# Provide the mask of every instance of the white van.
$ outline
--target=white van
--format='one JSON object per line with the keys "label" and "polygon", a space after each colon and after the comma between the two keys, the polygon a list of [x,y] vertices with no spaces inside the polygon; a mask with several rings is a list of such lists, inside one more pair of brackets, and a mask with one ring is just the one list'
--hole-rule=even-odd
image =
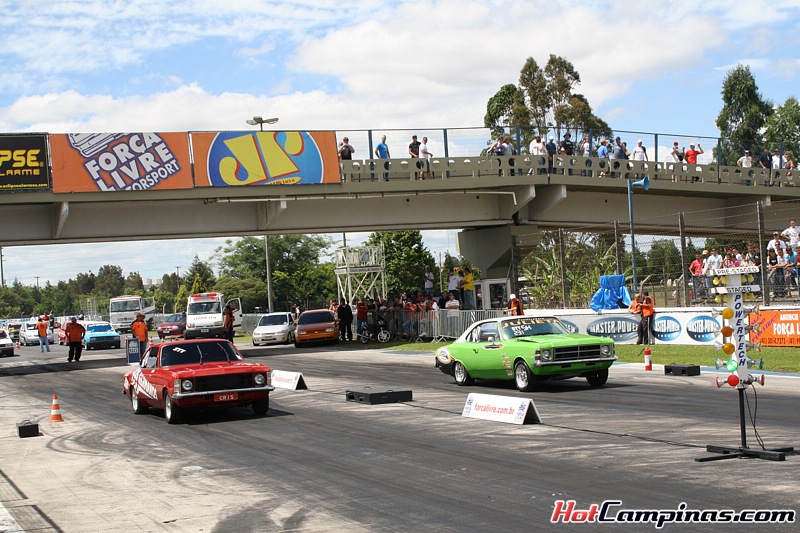
{"label": "white van", "polygon": [[241,299],[237,298],[226,301],[223,293],[196,293],[188,297],[186,316],[186,327],[184,335],[186,339],[220,337],[224,337],[224,323],[223,310],[226,305],[230,305],[234,311],[234,331],[242,330],[243,318]]}

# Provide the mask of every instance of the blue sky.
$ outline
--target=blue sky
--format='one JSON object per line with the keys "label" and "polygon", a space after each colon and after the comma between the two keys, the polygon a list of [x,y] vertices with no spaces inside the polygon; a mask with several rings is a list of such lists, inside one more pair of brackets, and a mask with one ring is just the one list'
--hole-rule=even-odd
{"label": "blue sky", "polygon": [[[800,65],[800,0],[646,2],[630,1],[584,2],[517,0],[451,0],[420,2],[299,0],[294,2],[245,0],[176,2],[159,0],[0,0],[0,132],[39,132],[172,131],[246,129],[245,119],[254,115],[277,116],[283,129],[415,129],[481,126],[487,100],[505,83],[515,83],[525,59],[531,56],[544,66],[550,53],[568,58],[583,79],[577,91],[586,95],[595,111],[617,131],[658,132],[685,142],[718,135],[714,121],[721,108],[720,92],[726,72],[738,63],[750,65],[762,95],[778,105],[796,95]],[[190,265],[195,253],[206,261],[222,240],[180,241],[3,248],[5,278],[28,284],[56,282],[110,263],[152,279]],[[456,253],[454,231],[425,232],[425,243],[431,251]]]}

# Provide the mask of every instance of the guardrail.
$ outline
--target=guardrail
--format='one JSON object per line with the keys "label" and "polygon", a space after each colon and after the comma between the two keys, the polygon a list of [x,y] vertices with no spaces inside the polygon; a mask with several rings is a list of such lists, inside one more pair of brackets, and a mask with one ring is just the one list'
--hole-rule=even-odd
{"label": "guardrail", "polygon": [[707,165],[669,162],[641,161],[558,155],[551,163],[547,156],[520,155],[516,156],[436,157],[427,160],[412,158],[349,160],[342,161],[342,177],[345,182],[408,180],[425,179],[446,179],[463,177],[531,175],[555,175],[626,179],[636,179],[647,176],[652,180],[665,180],[673,182],[689,182],[712,183],[722,185],[795,187],[794,172],[788,169],[745,168],[734,166]]}

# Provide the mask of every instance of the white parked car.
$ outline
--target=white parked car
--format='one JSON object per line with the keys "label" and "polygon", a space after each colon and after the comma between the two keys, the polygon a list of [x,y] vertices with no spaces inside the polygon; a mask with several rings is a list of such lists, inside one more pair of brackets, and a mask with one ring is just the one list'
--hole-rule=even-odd
{"label": "white parked car", "polygon": [[290,344],[294,342],[294,334],[296,327],[296,322],[292,313],[288,312],[274,312],[262,316],[252,334],[252,341],[254,346],[274,344]]}
{"label": "white parked car", "polygon": [[4,329],[0,329],[0,355],[5,356],[14,356],[14,343],[8,331]]}
{"label": "white parked car", "polygon": [[[31,321],[27,322],[22,322],[19,333],[19,340],[20,344],[26,346],[39,344],[39,336],[36,327],[37,321]],[[53,329],[48,326],[48,336],[50,345],[56,343],[56,338]]]}

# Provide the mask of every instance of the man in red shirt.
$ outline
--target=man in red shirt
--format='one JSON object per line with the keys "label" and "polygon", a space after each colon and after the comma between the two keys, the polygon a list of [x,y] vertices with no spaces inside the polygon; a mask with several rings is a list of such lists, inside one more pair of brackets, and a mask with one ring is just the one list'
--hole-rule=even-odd
{"label": "man in red shirt", "polygon": [[84,326],[77,322],[77,317],[72,317],[70,323],[67,324],[64,331],[66,336],[67,343],[69,347],[68,362],[73,362],[73,357],[76,362],[80,360],[82,349],[82,344],[86,331]]}
{"label": "man in red shirt", "polygon": [[[685,151],[685,159],[688,164],[695,165],[697,164],[697,156],[704,153],[698,141],[697,150],[695,150],[695,145],[691,143],[689,149]],[[692,182],[699,181],[700,178],[697,176],[692,176]]]}

